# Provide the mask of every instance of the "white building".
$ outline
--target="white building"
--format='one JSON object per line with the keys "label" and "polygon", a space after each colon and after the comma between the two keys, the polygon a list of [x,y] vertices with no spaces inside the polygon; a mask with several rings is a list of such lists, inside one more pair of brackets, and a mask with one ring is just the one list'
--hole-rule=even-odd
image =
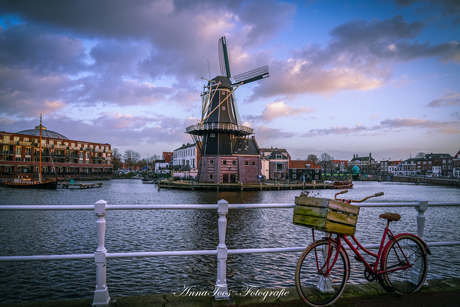
{"label": "white building", "polygon": [[196,177],[197,173],[199,157],[199,151],[196,144],[185,144],[179,148],[175,149],[173,155],[173,162],[174,176],[187,177],[189,176]]}

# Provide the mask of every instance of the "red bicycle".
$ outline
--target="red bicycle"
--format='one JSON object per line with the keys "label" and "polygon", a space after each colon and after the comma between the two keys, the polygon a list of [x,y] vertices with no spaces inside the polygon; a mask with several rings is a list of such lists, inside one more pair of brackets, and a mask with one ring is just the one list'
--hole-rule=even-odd
{"label": "red bicycle", "polygon": [[[326,306],[334,303],[341,297],[350,275],[350,262],[347,251],[342,243],[343,240],[355,254],[355,259],[364,265],[364,277],[370,281],[378,280],[386,291],[401,294],[414,292],[419,290],[425,282],[428,268],[427,254],[431,254],[427,244],[419,237],[410,233],[393,234],[389,228],[390,222],[395,222],[400,219],[400,215],[396,213],[385,213],[378,217],[388,220],[383,233],[378,253],[376,254],[363,247],[352,234],[351,238],[357,246],[355,247],[346,234],[335,233],[335,239],[332,233],[326,233],[326,237],[315,242],[314,229],[312,229],[313,243],[309,245],[299,258],[296,268],[295,278],[296,288],[299,295],[305,303],[311,306]],[[378,193],[360,200],[351,200],[337,199],[338,195],[348,192],[346,190],[335,194],[335,199],[346,203],[357,202],[362,202],[369,198],[383,195],[383,193]],[[376,259],[368,262],[359,251],[359,249]]]}

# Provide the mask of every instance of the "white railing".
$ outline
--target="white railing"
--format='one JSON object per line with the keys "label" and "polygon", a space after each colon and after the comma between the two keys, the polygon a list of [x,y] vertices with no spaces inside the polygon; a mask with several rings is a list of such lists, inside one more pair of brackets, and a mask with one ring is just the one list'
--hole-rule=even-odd
{"label": "white railing", "polygon": [[[106,258],[174,256],[217,255],[217,276],[215,292],[215,300],[229,300],[229,294],[226,276],[226,263],[229,254],[267,253],[302,252],[307,247],[256,248],[252,249],[228,249],[225,243],[226,239],[227,220],[226,216],[229,209],[283,208],[294,208],[295,204],[229,204],[224,200],[220,200],[217,205],[176,204],[154,205],[108,205],[106,201],[100,200],[93,205],[59,205],[55,206],[49,205],[26,205],[0,206],[0,211],[59,210],[94,210],[97,217],[97,240],[98,246],[94,254],[43,255],[23,256],[0,256],[0,261],[27,261],[84,259],[94,258],[96,266],[96,287],[93,300],[93,306],[107,306],[110,301],[106,279]],[[175,251],[145,252],[108,253],[104,245],[106,224],[105,217],[107,210],[154,210],[157,209],[217,209],[219,216],[218,221],[219,243],[216,249],[210,250]],[[415,207],[418,212],[417,220],[418,236],[423,238],[424,234],[425,219],[424,212],[431,206],[460,206],[460,203],[451,203],[429,202],[421,200],[416,202],[394,203],[373,203],[359,204],[360,207]],[[460,240],[450,242],[434,242],[426,243],[430,246],[443,246],[460,245]],[[378,248],[379,244],[364,245],[367,249]]]}

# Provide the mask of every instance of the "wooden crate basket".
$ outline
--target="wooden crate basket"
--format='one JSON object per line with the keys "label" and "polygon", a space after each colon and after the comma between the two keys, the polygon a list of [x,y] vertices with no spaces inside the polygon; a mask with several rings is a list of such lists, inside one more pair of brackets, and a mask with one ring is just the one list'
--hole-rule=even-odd
{"label": "wooden crate basket", "polygon": [[293,220],[293,224],[304,226],[322,231],[350,235],[354,235],[358,216],[360,208],[350,204],[330,199],[300,196],[295,198],[295,204]]}

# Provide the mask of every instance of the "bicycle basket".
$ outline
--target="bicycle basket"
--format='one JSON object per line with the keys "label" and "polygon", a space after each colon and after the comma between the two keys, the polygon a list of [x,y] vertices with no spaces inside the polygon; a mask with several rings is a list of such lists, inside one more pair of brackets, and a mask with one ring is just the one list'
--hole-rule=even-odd
{"label": "bicycle basket", "polygon": [[304,196],[295,197],[295,204],[293,220],[293,224],[304,226],[322,231],[350,235],[354,235],[359,211],[359,207],[346,203],[334,200],[323,198],[308,197]]}

